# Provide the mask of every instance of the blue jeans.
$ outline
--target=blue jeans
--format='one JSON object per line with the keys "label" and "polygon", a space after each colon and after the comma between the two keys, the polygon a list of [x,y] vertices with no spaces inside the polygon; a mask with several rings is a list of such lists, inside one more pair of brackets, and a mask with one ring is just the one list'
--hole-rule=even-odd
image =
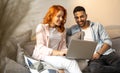
{"label": "blue jeans", "polygon": [[86,72],[82,72],[85,73],[120,73],[120,56],[119,56],[114,52],[113,52],[108,55],[103,55],[99,58],[101,59],[94,60],[90,60],[87,68],[86,67]]}

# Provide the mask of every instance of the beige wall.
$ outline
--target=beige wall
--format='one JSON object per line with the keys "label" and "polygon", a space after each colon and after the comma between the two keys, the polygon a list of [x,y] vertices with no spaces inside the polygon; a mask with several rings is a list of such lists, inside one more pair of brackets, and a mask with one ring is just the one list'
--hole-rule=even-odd
{"label": "beige wall", "polygon": [[120,13],[119,15],[120,11],[120,0],[53,0],[49,1],[47,0],[43,0],[43,1],[41,0],[41,2],[40,4],[42,8],[40,9],[43,10],[43,14],[40,15],[44,15],[44,10],[45,12],[47,8],[53,4],[59,4],[64,6],[68,11],[68,17],[66,25],[68,26],[68,25],[70,26],[75,23],[74,21],[72,12],[74,7],[78,5],[81,5],[85,7],[88,15],[88,19],[96,22],[99,22],[106,26],[107,25],[120,25],[119,23],[120,19]]}
{"label": "beige wall", "polygon": [[106,26],[107,25],[120,25],[120,13],[119,15],[120,11],[120,3],[119,5],[120,1],[120,0],[73,0],[75,1],[71,0],[69,1],[71,2],[70,5],[72,6],[70,10],[74,8],[73,7],[77,5],[81,5],[85,7],[88,15],[88,19],[89,19],[96,22],[96,21],[100,22],[104,25]]}
{"label": "beige wall", "polygon": [[[120,0],[30,0],[30,2],[28,5],[28,2],[23,0],[16,0],[16,1],[10,0],[10,2],[12,1],[14,4],[10,4],[9,2],[8,7],[8,8],[12,8],[13,10],[14,5],[15,4],[16,4],[15,9],[16,7],[16,11],[14,8],[13,12],[9,12],[12,10],[6,9],[7,14],[8,12],[9,14],[9,16],[8,17],[7,15],[3,18],[7,20],[5,21],[4,22],[4,26],[7,26],[7,24],[10,26],[9,29],[13,28],[11,29],[13,30],[14,28],[14,32],[12,31],[9,31],[9,32],[13,33],[13,37],[15,33],[16,34],[19,34],[25,32],[27,30],[31,29],[35,30],[32,32],[35,32],[36,26],[37,24],[41,23],[45,14],[49,7],[55,4],[59,4],[64,6],[67,10],[68,14],[67,17],[67,21],[65,26],[68,27],[69,27],[74,24],[75,24],[74,17],[73,18],[73,13],[72,13],[75,6],[80,5],[84,6],[86,9],[88,15],[88,19],[93,21],[102,23],[104,26],[111,25],[120,25],[119,23],[120,19],[120,13],[119,15],[120,11]],[[19,18],[21,17],[12,16],[10,14],[10,13],[19,16],[24,15],[24,16],[21,21]],[[19,20],[20,22],[18,23],[17,21]],[[19,3],[19,5],[17,4],[15,3]],[[4,27],[3,27],[4,29],[6,28]],[[21,3],[18,2],[20,1]],[[17,11],[16,13],[14,12]],[[7,19],[5,18],[6,17],[7,17]],[[23,11],[24,9],[24,13]],[[10,19],[10,15],[11,17]],[[29,9],[28,7],[29,6]]]}

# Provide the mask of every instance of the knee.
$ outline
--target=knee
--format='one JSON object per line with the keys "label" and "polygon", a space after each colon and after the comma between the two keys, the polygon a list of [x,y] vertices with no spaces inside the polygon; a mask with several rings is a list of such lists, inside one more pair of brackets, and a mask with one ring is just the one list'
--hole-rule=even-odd
{"label": "knee", "polygon": [[90,68],[90,72],[93,73],[99,73],[99,69],[95,67],[91,67],[93,68]]}
{"label": "knee", "polygon": [[101,65],[97,63],[91,63],[89,67],[90,67],[90,72],[93,73],[99,73],[100,71]]}

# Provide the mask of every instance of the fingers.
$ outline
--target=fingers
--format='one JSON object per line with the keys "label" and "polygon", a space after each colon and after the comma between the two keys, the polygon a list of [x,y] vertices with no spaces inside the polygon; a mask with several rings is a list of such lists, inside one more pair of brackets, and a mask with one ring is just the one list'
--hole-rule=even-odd
{"label": "fingers", "polygon": [[59,69],[58,72],[60,73],[64,73],[64,70],[63,69]]}
{"label": "fingers", "polygon": [[92,59],[99,59],[100,57],[100,55],[99,55],[96,53],[94,54]]}
{"label": "fingers", "polygon": [[52,53],[53,56],[62,56],[66,55],[67,51],[65,50],[60,50],[62,51],[57,50],[53,50]]}

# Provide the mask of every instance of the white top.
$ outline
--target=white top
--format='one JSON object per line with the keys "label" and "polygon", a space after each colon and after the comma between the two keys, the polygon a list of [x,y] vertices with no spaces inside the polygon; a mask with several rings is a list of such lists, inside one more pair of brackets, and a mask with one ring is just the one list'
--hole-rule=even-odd
{"label": "white top", "polygon": [[49,42],[49,47],[53,49],[58,49],[59,44],[61,39],[61,33],[56,30],[58,29],[54,28],[50,28],[49,31],[50,35],[49,36],[50,41],[49,39],[50,44]]}
{"label": "white top", "polygon": [[92,33],[90,27],[89,27],[85,29],[82,29],[82,30],[84,33],[84,40],[90,41],[94,41],[93,36],[92,38]]}

